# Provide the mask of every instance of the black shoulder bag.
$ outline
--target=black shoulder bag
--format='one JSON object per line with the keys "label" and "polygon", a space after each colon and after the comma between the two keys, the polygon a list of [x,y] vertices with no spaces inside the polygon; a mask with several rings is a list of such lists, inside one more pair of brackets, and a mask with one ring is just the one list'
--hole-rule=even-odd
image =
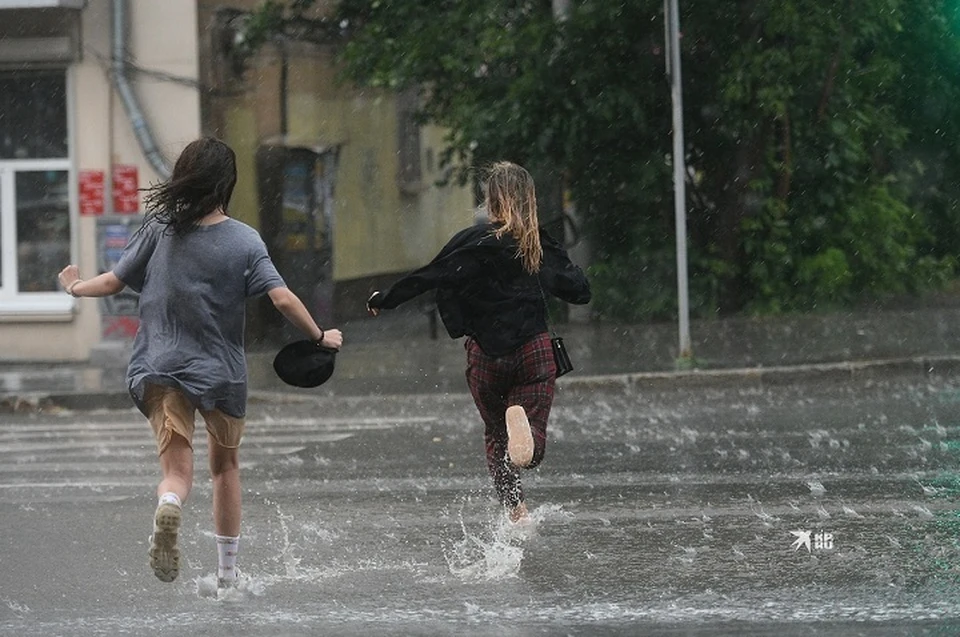
{"label": "black shoulder bag", "polygon": [[537,278],[538,285],[544,303],[548,326],[551,336],[551,342],[556,370],[556,377],[558,378],[570,372],[574,369],[573,365],[564,343],[563,338],[557,335],[550,326],[549,313],[549,307],[538,273]]}

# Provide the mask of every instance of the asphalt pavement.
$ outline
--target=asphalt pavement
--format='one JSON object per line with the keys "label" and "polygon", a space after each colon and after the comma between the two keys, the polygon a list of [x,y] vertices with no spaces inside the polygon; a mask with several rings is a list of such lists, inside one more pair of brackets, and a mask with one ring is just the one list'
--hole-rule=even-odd
{"label": "asphalt pavement", "polygon": [[415,313],[342,324],[346,340],[333,381],[316,390],[297,390],[280,384],[269,366],[276,346],[251,343],[248,430],[242,453],[245,503],[241,563],[246,582],[236,591],[217,593],[204,443],[197,441],[197,479],[182,535],[186,565],[178,582],[164,586],[145,567],[157,469],[149,429],[123,389],[124,348],[96,363],[0,363],[0,634],[19,635],[430,635],[960,635],[960,481],[956,469],[960,438],[957,309],[935,309],[694,323],[694,365],[677,366],[675,326],[561,325],[577,370],[559,381],[545,464],[524,478],[533,524],[518,528],[505,523],[486,477],[480,423],[463,382],[463,350],[459,341],[431,337],[428,318]]}
{"label": "asphalt pavement", "polygon": [[545,463],[524,477],[533,524],[516,527],[505,522],[485,473],[481,425],[468,395],[462,391],[348,396],[280,394],[252,402],[242,452],[244,511],[240,564],[245,580],[239,589],[218,594],[204,443],[197,439],[196,488],[184,511],[182,574],[172,585],[157,581],[147,566],[147,538],[155,505],[156,461],[148,427],[136,410],[52,410],[5,414],[0,427],[0,635],[110,635],[515,635],[956,635],[960,630],[960,548],[958,544],[956,454],[960,441],[960,386],[953,373],[925,373],[814,375],[763,383],[562,385],[557,393]]}

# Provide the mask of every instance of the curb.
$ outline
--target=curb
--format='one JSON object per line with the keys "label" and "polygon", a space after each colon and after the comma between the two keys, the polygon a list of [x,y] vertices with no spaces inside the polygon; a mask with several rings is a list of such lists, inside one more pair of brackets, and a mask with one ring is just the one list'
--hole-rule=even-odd
{"label": "curb", "polygon": [[626,390],[661,389],[675,389],[681,387],[777,386],[814,378],[824,381],[834,380],[846,382],[855,379],[878,379],[897,375],[944,376],[960,373],[960,356],[921,357],[785,366],[738,368],[668,372],[647,372],[577,377],[558,379],[557,386],[581,389],[621,387]]}
{"label": "curb", "polygon": [[[881,379],[896,376],[942,377],[960,374],[960,356],[947,355],[787,366],[738,368],[665,372],[647,372],[565,377],[557,381],[557,387],[577,391],[596,389],[633,391],[712,387],[751,387],[774,386],[809,380],[847,382],[853,380]],[[135,409],[126,390],[92,392],[0,394],[0,413],[48,412],[61,410],[82,411]],[[322,394],[250,389],[249,402],[274,403],[304,402],[333,397],[391,395],[371,389],[364,391],[349,391],[349,384],[344,392],[328,391]],[[350,379],[376,389],[379,385],[376,379]],[[449,393],[467,393],[466,388]],[[432,392],[405,392],[409,393],[436,393],[436,389]]]}

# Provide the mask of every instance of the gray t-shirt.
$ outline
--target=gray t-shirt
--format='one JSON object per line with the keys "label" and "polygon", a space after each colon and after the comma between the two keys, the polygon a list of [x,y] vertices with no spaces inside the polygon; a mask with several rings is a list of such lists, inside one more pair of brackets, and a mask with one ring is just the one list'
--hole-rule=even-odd
{"label": "gray t-shirt", "polygon": [[244,348],[245,303],[247,298],[260,296],[285,284],[271,260],[264,243],[255,229],[233,218],[219,223],[198,227],[183,236],[176,236],[160,223],[150,222],[132,239],[113,272],[125,285],[140,293],[139,306],[140,325],[135,339],[127,376],[128,388],[139,409],[146,414],[144,402],[145,383],[177,387],[199,409],[218,409],[234,417],[244,417],[247,397],[247,375]]}

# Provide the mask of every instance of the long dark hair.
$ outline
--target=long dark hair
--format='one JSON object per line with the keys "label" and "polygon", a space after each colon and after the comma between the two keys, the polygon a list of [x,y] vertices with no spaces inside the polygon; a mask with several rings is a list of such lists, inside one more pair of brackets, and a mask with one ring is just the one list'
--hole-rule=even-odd
{"label": "long dark hair", "polygon": [[144,198],[144,206],[148,213],[147,221],[154,220],[165,225],[177,235],[183,235],[197,226],[202,218],[220,207],[225,214],[237,180],[236,159],[234,151],[221,140],[211,137],[205,137],[187,144],[177,160],[170,179],[147,189]]}

